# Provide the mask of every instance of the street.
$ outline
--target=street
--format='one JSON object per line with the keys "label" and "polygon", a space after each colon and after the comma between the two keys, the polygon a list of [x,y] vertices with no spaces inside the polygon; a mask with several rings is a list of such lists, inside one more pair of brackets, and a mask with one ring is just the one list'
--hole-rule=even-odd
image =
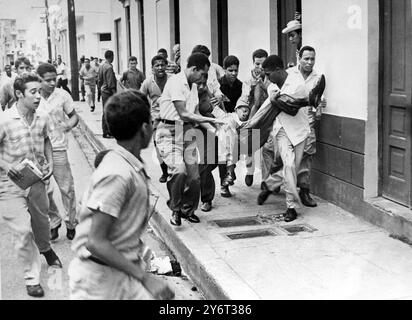
{"label": "street", "polygon": [[[1,261],[1,299],[8,300],[36,300],[27,295],[22,275],[22,271],[18,262],[13,245],[13,235],[1,219],[0,222],[0,239]],[[59,230],[59,238],[53,242],[52,246],[62,262],[63,266],[62,270],[58,269],[48,268],[45,260],[42,256],[42,262],[41,283],[45,291],[45,300],[65,300],[69,299],[69,292],[67,270],[68,266],[74,255],[70,248],[70,242],[66,237],[66,231],[64,225]],[[94,161],[94,154],[85,140],[80,139],[80,145],[71,134],[69,142],[69,157],[73,173],[77,202],[79,202],[89,180],[92,172],[90,164]],[[178,277],[160,276],[174,288],[176,295],[176,300],[190,300],[194,299],[198,300],[203,298],[199,292],[192,290],[195,286],[185,277]],[[169,256],[172,260],[174,259],[170,252],[167,248],[150,229],[143,240],[155,253],[157,257],[164,257]],[[55,198],[60,211],[62,206],[60,195],[56,185]]]}

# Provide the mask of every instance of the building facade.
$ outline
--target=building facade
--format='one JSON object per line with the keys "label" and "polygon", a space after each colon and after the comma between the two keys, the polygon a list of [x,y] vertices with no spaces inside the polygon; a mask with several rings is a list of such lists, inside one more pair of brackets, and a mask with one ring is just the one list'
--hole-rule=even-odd
{"label": "building facade", "polygon": [[27,49],[26,36],[26,29],[18,28],[16,19],[0,19],[0,65],[3,66],[10,63],[15,61],[18,57],[23,56]]}
{"label": "building facade", "polygon": [[312,175],[312,189],[315,194],[369,220],[379,224],[379,213],[398,212],[409,217],[412,205],[411,154],[412,54],[411,1],[403,0],[244,0],[111,0],[111,21],[115,58],[115,70],[119,73],[127,67],[127,60],[130,55],[137,55],[141,69],[150,73],[150,59],[162,47],[170,52],[175,43],[181,43],[182,64],[196,44],[203,44],[211,48],[213,61],[220,64],[227,54],[237,55],[241,61],[239,79],[246,79],[252,67],[252,52],[260,47],[274,54],[279,54],[287,62],[294,59],[296,48],[292,48],[281,31],[298,11],[302,13],[303,35],[303,45],[311,45],[317,49],[316,69],[326,75],[327,83],[326,96],[328,104],[318,128],[318,149]]}

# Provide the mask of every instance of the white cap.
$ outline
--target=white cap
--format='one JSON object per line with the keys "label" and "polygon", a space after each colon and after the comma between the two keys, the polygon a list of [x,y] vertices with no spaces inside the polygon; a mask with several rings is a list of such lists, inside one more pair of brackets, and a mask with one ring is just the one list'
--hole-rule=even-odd
{"label": "white cap", "polygon": [[302,29],[302,23],[296,20],[291,20],[293,21],[288,22],[287,27],[284,29],[282,31],[283,34],[287,34],[293,31],[295,31],[301,29]]}

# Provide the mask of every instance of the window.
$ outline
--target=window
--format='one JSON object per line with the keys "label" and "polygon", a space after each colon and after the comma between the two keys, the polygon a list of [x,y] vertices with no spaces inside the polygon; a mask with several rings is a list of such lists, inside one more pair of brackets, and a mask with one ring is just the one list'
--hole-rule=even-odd
{"label": "window", "polygon": [[111,33],[102,33],[100,34],[99,35],[99,40],[102,42],[106,41],[110,41],[112,40],[111,37]]}

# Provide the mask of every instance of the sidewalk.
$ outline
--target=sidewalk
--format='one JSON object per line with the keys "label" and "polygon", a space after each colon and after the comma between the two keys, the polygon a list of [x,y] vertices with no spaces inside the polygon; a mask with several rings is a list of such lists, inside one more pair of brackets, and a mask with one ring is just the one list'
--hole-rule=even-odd
{"label": "sidewalk", "polygon": [[[412,249],[409,245],[389,237],[389,233],[358,218],[334,205],[316,197],[319,207],[298,209],[299,218],[291,223],[282,222],[281,215],[285,210],[284,195],[271,196],[264,206],[257,206],[256,200],[260,190],[260,171],[256,170],[254,184],[250,189],[244,184],[245,164],[238,164],[236,171],[238,179],[231,189],[234,198],[226,199],[221,197],[218,189],[211,213],[195,212],[201,219],[201,224],[190,224],[184,220],[181,227],[173,227],[169,222],[171,213],[166,204],[168,197],[166,185],[159,183],[160,169],[153,145],[143,153],[151,180],[152,192],[160,196],[151,225],[162,237],[190,277],[197,285],[208,299],[243,299],[248,300],[269,299],[412,299]],[[115,140],[101,139],[101,105],[97,105],[95,113],[91,113],[85,103],[78,103],[77,109],[82,119],[80,127],[89,139],[93,140],[97,149],[112,146]]]}

